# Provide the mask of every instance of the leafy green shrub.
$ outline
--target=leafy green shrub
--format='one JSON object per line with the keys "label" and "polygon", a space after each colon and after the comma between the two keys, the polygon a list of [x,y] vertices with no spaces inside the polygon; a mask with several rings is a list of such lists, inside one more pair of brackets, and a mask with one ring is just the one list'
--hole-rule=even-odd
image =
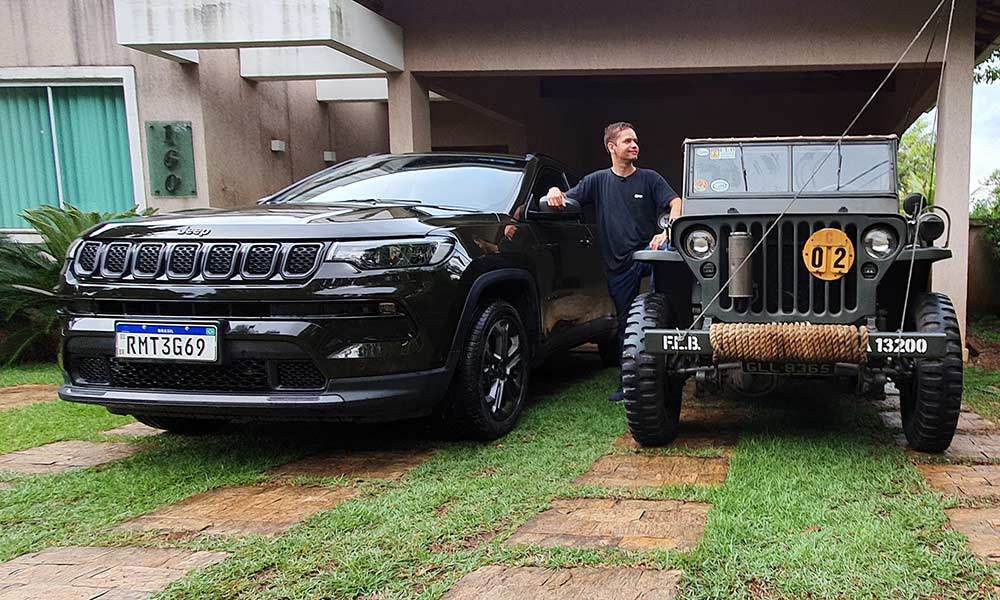
{"label": "leafy green shrub", "polygon": [[985,225],[985,236],[988,241],[997,264],[1000,265],[1000,168],[982,182],[981,189],[986,190],[987,194],[976,200],[970,217],[981,222]]}
{"label": "leafy green shrub", "polygon": [[21,215],[41,238],[41,244],[20,243],[0,235],[0,316],[3,320],[0,344],[0,362],[10,364],[27,355],[36,360],[53,359],[57,348],[57,310],[59,302],[55,294],[65,257],[73,241],[89,229],[105,221],[132,218],[152,214],[153,209],[138,213],[134,209],[117,214],[86,212],[69,205],[63,209],[47,205],[23,211]]}

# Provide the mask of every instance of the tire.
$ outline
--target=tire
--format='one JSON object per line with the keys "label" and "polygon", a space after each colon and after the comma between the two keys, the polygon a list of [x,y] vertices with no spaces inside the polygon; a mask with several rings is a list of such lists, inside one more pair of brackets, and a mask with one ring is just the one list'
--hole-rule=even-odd
{"label": "tire", "polygon": [[955,309],[950,299],[945,294],[923,293],[918,295],[908,319],[918,332],[933,333],[944,332],[947,337],[947,353],[943,358],[916,359],[911,379],[899,382],[901,404],[900,409],[904,433],[910,447],[921,452],[941,452],[949,446],[956,431],[961,407],[963,388],[963,358],[961,336]]}
{"label": "tire", "polygon": [[617,335],[614,334],[609,336],[602,338],[597,341],[598,351],[603,367],[620,367],[622,357],[621,352],[621,346]]}
{"label": "tire", "polygon": [[672,326],[673,322],[667,301],[663,295],[650,293],[638,296],[630,308],[623,346],[622,365],[622,384],[627,421],[633,437],[642,446],[662,446],[671,443],[677,437],[684,378],[668,376],[665,356],[646,353],[645,334],[648,330]]}
{"label": "tire", "polygon": [[136,420],[148,426],[181,435],[203,435],[217,432],[229,422],[223,419],[204,419],[184,417],[139,415],[133,415]]}
{"label": "tire", "polygon": [[[444,417],[451,433],[463,438],[487,441],[503,437],[515,427],[523,411],[527,396],[529,379],[530,345],[522,318],[515,307],[503,300],[493,300],[480,307],[465,339],[460,359],[450,392],[449,407]],[[506,360],[498,359],[505,354]]]}

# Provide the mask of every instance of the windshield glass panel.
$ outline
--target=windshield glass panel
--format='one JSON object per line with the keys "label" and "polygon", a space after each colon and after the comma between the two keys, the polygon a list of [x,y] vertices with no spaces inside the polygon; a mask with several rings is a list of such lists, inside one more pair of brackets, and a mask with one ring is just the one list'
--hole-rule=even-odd
{"label": "windshield glass panel", "polygon": [[358,165],[346,165],[291,189],[273,201],[297,204],[326,204],[354,200],[379,200],[408,202],[468,209],[479,212],[507,212],[511,208],[522,181],[522,169],[513,161],[456,162],[454,158],[447,162],[437,159],[407,157]]}
{"label": "windshield glass panel", "polygon": [[841,156],[840,190],[845,191],[868,192],[892,191],[893,187],[893,159],[890,146],[879,144],[843,145]]}
{"label": "windshield glass panel", "polygon": [[793,146],[793,170],[794,176],[793,191],[797,193],[824,192],[835,192],[838,188],[838,154],[834,145],[822,144]]}
{"label": "windshield glass panel", "polygon": [[857,142],[840,144],[811,142],[783,144],[744,142],[725,145],[696,145],[689,157],[691,161],[689,191],[692,196],[730,196],[742,194],[769,194],[880,193],[890,194],[895,193],[893,144],[889,142]]}

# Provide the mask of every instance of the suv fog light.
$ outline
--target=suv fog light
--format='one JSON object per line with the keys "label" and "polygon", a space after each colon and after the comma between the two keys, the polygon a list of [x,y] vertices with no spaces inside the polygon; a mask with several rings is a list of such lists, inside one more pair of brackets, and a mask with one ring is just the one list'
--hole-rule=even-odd
{"label": "suv fog light", "polygon": [[863,239],[863,243],[867,253],[873,258],[880,259],[884,259],[892,255],[895,251],[897,246],[897,242],[895,234],[891,230],[881,227],[873,227],[866,232]]}
{"label": "suv fog light", "polygon": [[705,260],[713,254],[716,244],[716,238],[710,231],[702,229],[697,229],[688,234],[685,241],[685,247],[687,252],[690,257],[696,260]]}

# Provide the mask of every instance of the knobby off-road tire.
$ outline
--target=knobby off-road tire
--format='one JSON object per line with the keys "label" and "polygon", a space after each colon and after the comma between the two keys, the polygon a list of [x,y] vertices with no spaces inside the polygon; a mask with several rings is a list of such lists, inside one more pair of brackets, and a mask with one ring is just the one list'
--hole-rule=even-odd
{"label": "knobby off-road tire", "polygon": [[[463,350],[451,388],[448,408],[445,413],[446,433],[459,437],[488,441],[503,437],[515,427],[523,411],[528,392],[530,345],[522,318],[515,307],[503,300],[493,300],[480,307],[465,339]],[[498,391],[498,380],[504,381]],[[506,334],[506,346],[502,341]]]}
{"label": "knobby off-road tire", "polygon": [[222,419],[204,419],[167,416],[133,415],[139,422],[151,427],[182,435],[203,435],[216,432],[222,429],[229,422]]}
{"label": "knobby off-road tire", "polygon": [[627,419],[633,438],[642,446],[660,446],[670,444],[677,436],[682,397],[683,378],[671,377],[666,371],[664,354],[655,355],[648,353],[645,346],[645,335],[648,330],[672,326],[673,321],[667,301],[663,295],[650,293],[638,296],[630,308],[623,346],[622,363],[622,384]]}
{"label": "knobby off-road tire", "polygon": [[941,358],[918,359],[914,361],[914,372],[911,380],[900,382],[901,413],[904,433],[910,447],[922,452],[941,452],[949,446],[955,433],[960,413],[963,388],[963,357],[960,330],[954,306],[947,295],[935,293],[925,293],[917,296],[910,318],[917,332],[932,333],[944,332],[947,337],[947,354]]}

